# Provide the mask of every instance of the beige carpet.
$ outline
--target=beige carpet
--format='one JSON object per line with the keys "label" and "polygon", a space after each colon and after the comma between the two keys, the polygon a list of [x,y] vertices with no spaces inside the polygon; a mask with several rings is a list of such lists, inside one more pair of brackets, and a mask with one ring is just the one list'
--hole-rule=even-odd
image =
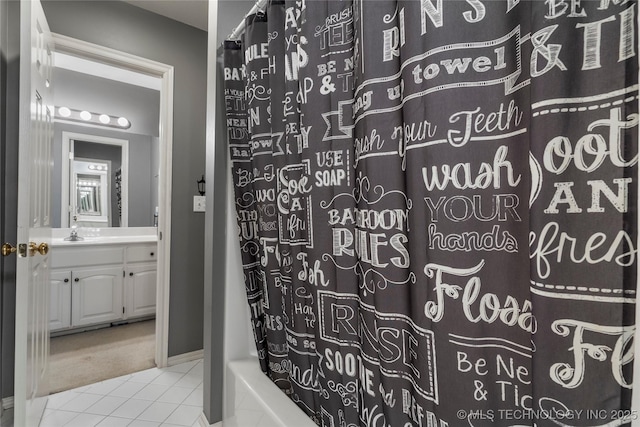
{"label": "beige carpet", "polygon": [[150,320],[69,335],[51,338],[50,355],[50,392],[54,393],[86,385],[127,374],[155,367],[154,357],[155,353],[155,320]]}

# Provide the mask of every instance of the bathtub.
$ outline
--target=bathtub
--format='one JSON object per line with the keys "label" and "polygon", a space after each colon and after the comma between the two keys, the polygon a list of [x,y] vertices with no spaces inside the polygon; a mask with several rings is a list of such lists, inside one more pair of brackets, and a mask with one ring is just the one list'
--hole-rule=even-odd
{"label": "bathtub", "polygon": [[273,383],[260,369],[257,357],[229,362],[227,366],[225,393],[225,417],[221,424],[225,427],[316,427],[315,423]]}

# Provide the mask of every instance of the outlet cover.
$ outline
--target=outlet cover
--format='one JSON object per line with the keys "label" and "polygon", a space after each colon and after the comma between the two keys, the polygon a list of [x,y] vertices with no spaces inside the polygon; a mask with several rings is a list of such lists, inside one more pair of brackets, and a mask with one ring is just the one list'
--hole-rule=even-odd
{"label": "outlet cover", "polygon": [[196,212],[205,212],[206,208],[206,197],[204,196],[194,196],[193,199],[193,211]]}

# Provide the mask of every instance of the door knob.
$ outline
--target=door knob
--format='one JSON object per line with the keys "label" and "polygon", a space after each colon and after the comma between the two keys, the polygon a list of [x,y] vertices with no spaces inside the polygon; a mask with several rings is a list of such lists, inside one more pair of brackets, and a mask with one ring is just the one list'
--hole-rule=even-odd
{"label": "door knob", "polygon": [[14,246],[8,243],[4,243],[1,247],[1,252],[2,256],[7,256],[11,254],[17,252],[18,257],[26,257],[27,255],[27,245],[22,243],[17,245],[18,246]]}
{"label": "door knob", "polygon": [[49,251],[49,247],[47,243],[36,244],[35,242],[29,242],[29,246],[30,254],[33,255],[37,252],[42,255],[46,255]]}
{"label": "door knob", "polygon": [[12,246],[10,243],[4,243],[1,248],[2,257],[3,256],[7,256],[17,251],[17,247]]}

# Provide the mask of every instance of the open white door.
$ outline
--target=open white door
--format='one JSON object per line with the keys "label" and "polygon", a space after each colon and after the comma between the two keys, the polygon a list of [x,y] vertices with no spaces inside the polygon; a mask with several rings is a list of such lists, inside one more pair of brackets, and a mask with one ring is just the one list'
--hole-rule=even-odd
{"label": "open white door", "polygon": [[53,120],[53,101],[51,84],[53,43],[42,7],[38,0],[20,1],[20,110],[18,206],[16,301],[14,419],[14,426],[37,426],[44,410],[48,393],[47,377],[49,348],[48,312],[49,308],[49,263],[48,247],[51,237],[51,187]]}

